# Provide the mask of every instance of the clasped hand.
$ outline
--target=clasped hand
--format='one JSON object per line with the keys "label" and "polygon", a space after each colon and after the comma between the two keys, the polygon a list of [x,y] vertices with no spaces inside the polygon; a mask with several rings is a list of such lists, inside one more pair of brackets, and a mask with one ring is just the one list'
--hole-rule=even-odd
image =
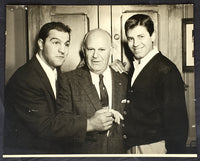
{"label": "clasped hand", "polygon": [[123,120],[123,116],[117,111],[112,109],[107,108],[109,107],[105,107],[101,109],[95,112],[95,113],[92,117],[87,120],[87,131],[105,131],[111,128],[113,123],[114,122],[118,124],[120,124],[120,120]]}

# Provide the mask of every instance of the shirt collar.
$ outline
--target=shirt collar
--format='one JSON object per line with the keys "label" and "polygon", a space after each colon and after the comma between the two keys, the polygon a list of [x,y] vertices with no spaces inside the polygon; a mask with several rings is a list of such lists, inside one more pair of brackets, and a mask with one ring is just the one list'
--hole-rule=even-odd
{"label": "shirt collar", "polygon": [[[108,66],[106,69],[102,74],[104,76],[108,76],[110,73],[110,68]],[[92,76],[98,76],[100,75],[95,73],[91,71],[90,72]]]}
{"label": "shirt collar", "polygon": [[37,59],[46,73],[50,73],[54,74],[56,79],[57,79],[57,72],[56,68],[53,69],[46,64],[40,57],[38,53],[37,52],[36,57]]}
{"label": "shirt collar", "polygon": [[145,63],[149,61],[158,53],[160,52],[158,50],[155,46],[147,55],[138,61],[135,59],[134,59],[133,63],[136,64],[141,64]]}

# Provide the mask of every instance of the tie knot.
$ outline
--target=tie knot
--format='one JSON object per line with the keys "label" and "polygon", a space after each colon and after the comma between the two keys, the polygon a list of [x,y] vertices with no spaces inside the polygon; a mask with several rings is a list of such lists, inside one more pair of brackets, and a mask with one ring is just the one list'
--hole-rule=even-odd
{"label": "tie knot", "polygon": [[103,80],[103,76],[104,77],[101,73],[99,76],[100,80]]}

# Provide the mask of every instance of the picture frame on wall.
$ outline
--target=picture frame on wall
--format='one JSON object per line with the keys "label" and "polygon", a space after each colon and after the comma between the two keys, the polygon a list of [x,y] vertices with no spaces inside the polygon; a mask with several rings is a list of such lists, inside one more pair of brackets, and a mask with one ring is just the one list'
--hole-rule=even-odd
{"label": "picture frame on wall", "polygon": [[183,18],[182,21],[182,46],[183,52],[182,50],[183,56],[183,72],[194,72],[194,28],[193,19],[191,18]]}

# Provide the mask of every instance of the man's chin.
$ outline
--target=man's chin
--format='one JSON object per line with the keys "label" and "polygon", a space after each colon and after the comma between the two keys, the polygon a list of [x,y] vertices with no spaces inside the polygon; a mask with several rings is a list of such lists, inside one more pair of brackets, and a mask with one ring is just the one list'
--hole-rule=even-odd
{"label": "man's chin", "polygon": [[62,66],[62,65],[64,61],[63,62],[59,62],[55,64],[55,67],[59,67]]}

